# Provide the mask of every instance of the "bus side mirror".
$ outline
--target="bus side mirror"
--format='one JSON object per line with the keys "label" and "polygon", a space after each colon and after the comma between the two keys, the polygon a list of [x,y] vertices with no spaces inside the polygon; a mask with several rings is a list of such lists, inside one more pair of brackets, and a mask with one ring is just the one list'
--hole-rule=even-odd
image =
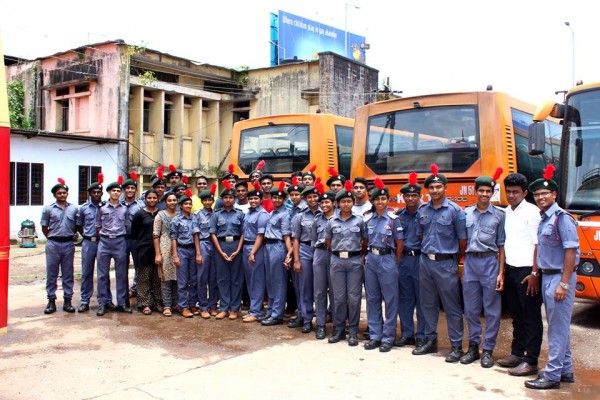
{"label": "bus side mirror", "polygon": [[530,155],[539,155],[545,153],[545,126],[544,122],[535,122],[530,124],[528,129],[529,137],[528,147],[528,151]]}

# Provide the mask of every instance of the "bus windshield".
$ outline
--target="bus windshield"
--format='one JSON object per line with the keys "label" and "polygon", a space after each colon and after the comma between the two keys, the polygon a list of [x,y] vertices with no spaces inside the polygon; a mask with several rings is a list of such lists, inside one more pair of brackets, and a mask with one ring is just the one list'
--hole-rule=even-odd
{"label": "bus windshield", "polygon": [[239,156],[239,168],[248,175],[256,166],[259,160],[266,160],[263,172],[289,174],[294,171],[300,171],[308,165],[310,159],[309,146],[309,124],[286,124],[284,125],[272,125],[246,129],[241,132]]}
{"label": "bus windshield", "polygon": [[567,114],[564,122],[566,139],[563,141],[565,158],[561,161],[564,165],[563,172],[567,174],[565,193],[565,208],[569,210],[598,210],[600,206],[600,91],[596,90],[572,95],[567,101]]}
{"label": "bus windshield", "polygon": [[436,163],[442,172],[465,172],[479,157],[479,126],[477,105],[451,106],[420,108],[402,110],[376,115],[369,118],[366,148],[366,164],[378,175],[418,172],[429,172],[431,163]]}

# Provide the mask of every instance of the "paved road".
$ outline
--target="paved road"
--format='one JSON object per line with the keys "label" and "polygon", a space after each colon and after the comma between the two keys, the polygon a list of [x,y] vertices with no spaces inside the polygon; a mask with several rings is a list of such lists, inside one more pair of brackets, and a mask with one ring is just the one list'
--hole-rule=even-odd
{"label": "paved road", "polygon": [[[600,331],[600,305],[581,302],[576,305],[572,329],[577,383],[563,386],[560,390],[544,393],[531,391],[523,387],[523,379],[509,376],[503,368],[482,369],[477,363],[468,366],[447,364],[443,359],[449,347],[445,331],[445,318],[440,319],[440,355],[413,357],[408,349],[395,349],[386,354],[364,350],[361,346],[352,348],[343,343],[332,345],[283,326],[269,327],[232,321],[186,319],[176,316],[169,319],[155,313],[151,316],[110,313],[100,319],[92,312],[81,315],[59,312],[49,316],[42,314],[45,303],[44,285],[35,266],[43,263],[42,254],[32,254],[15,260],[9,292],[9,333],[0,339],[0,399],[25,399],[38,398],[61,399],[183,399],[204,397],[214,399],[269,399],[279,397],[290,399],[403,399],[407,398],[484,399],[524,398],[543,399],[600,399],[600,351],[597,336]],[[504,319],[495,356],[504,356],[510,349],[510,320]],[[544,340],[541,364],[545,363],[547,347]],[[18,264],[27,264],[30,271],[24,274]],[[78,293],[74,304],[78,305]]]}

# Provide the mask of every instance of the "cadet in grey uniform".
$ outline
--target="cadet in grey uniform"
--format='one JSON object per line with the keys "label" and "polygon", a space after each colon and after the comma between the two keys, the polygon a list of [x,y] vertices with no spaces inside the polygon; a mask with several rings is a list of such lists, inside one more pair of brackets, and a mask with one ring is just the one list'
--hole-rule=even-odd
{"label": "cadet in grey uniform", "polygon": [[573,367],[570,338],[570,324],[575,298],[575,287],[577,279],[576,270],[580,256],[579,241],[576,221],[567,213],[556,204],[558,186],[552,178],[555,166],[549,164],[544,171],[544,177],[533,182],[529,187],[540,210],[541,220],[538,230],[537,265],[542,274],[541,290],[546,313],[548,328],[548,361],[543,372],[534,380],[525,381],[525,386],[532,389],[554,389],[559,388],[561,382],[574,383]]}
{"label": "cadet in grey uniform", "polygon": [[63,310],[70,313],[76,312],[71,302],[73,294],[74,272],[74,236],[76,232],[76,221],[78,210],[77,206],[67,202],[69,188],[62,178],[58,178],[58,183],[53,186],[51,191],[57,202],[43,208],[40,223],[44,234],[48,240],[45,250],[46,254],[46,288],[48,303],[44,311],[45,315],[56,312],[56,299],[57,281],[60,269],[62,280],[63,293],[64,299]]}
{"label": "cadet in grey uniform", "polygon": [[97,213],[101,205],[101,200],[103,188],[103,173],[98,173],[98,182],[93,182],[87,189],[89,196],[89,200],[80,207],[77,218],[77,230],[83,236],[81,255],[82,264],[81,287],[81,303],[77,311],[81,313],[89,310],[89,306],[90,300],[93,294],[93,280],[99,239],[96,224]]}
{"label": "cadet in grey uniform", "polygon": [[488,369],[494,365],[493,352],[500,326],[501,312],[501,293],[504,283],[504,270],[505,212],[493,206],[490,202],[496,183],[502,172],[502,168],[498,168],[492,179],[488,176],[480,176],[475,181],[477,204],[466,208],[465,212],[468,238],[462,280],[462,285],[464,301],[464,313],[468,323],[469,350],[460,359],[461,364],[469,364],[479,358],[479,345],[481,341],[482,327],[480,317],[483,305],[486,327],[482,347],[481,366]]}
{"label": "cadet in grey uniform", "polygon": [[223,181],[225,188],[220,195],[224,207],[214,212],[211,218],[210,234],[215,250],[215,258],[220,299],[220,310],[215,319],[223,319],[227,317],[231,319],[237,319],[242,299],[242,286],[244,282],[243,270],[240,255],[242,251],[244,214],[241,210],[237,210],[233,207],[235,199],[235,193],[230,183],[227,180]]}
{"label": "cadet in grey uniform", "polygon": [[[375,211],[364,217],[366,228],[362,236],[368,240],[368,253],[366,258],[365,279],[365,285],[367,304],[367,315],[370,339],[363,347],[367,350],[372,350],[378,347],[380,352],[388,352],[392,349],[396,331],[398,310],[398,268],[403,248],[403,241],[402,226],[395,213],[388,210],[389,190],[380,178],[375,177],[375,187],[369,200],[375,205]],[[382,313],[382,299],[385,304],[385,322]]]}
{"label": "cadet in grey uniform", "polygon": [[[130,255],[133,260],[134,272],[133,282],[129,290],[129,297],[133,297],[137,295],[137,275],[138,261],[137,238],[131,235],[131,227],[134,215],[145,206],[144,202],[140,200],[136,200],[135,196],[137,192],[137,174],[131,171],[129,179],[124,180],[122,187],[123,189],[123,203],[127,208],[126,231],[127,254],[128,264]],[[141,307],[141,302],[138,300],[138,307]]]}
{"label": "cadet in grey uniform", "polygon": [[[288,284],[287,297],[286,301],[288,310],[296,309],[296,317],[288,321],[288,328],[295,328],[302,327],[304,324],[302,317],[301,289],[301,273],[292,268],[288,272]],[[298,183],[298,175],[292,176],[291,184],[287,188],[288,198],[285,202],[284,205],[288,211],[290,218],[290,227],[296,215],[304,212],[308,207],[306,202],[301,193],[305,187]]]}
{"label": "cadet in grey uniform", "polygon": [[96,313],[97,316],[103,316],[109,308],[111,303],[110,280],[110,260],[114,260],[115,267],[117,298],[117,310],[128,313],[132,312],[129,306],[128,293],[128,258],[126,252],[126,230],[127,208],[120,199],[122,189],[123,177],[119,176],[118,182],[111,182],[106,189],[110,196],[108,201],[98,210],[96,224],[100,238],[97,259],[97,296],[99,307]]}
{"label": "cadet in grey uniform", "polygon": [[334,331],[328,343],[337,343],[345,338],[345,326],[347,320],[349,333],[348,346],[358,346],[357,334],[360,315],[362,292],[364,255],[367,247],[367,240],[363,239],[365,227],[362,217],[353,214],[352,209],[354,202],[352,181],[346,180],[345,187],[336,194],[336,199],[339,209],[339,213],[329,220],[326,229],[326,244],[331,250],[331,262],[330,266],[332,287],[334,299],[333,319]]}
{"label": "cadet in grey uniform", "polygon": [[[419,262],[421,251],[421,240],[417,232],[417,213],[421,198],[421,187],[418,183],[416,173],[412,171],[409,175],[409,182],[400,189],[406,206],[397,212],[398,217],[403,229],[404,246],[403,253],[399,266],[398,282],[399,286],[399,301],[398,310],[401,327],[401,336],[394,341],[394,345],[400,347],[411,345],[421,346],[425,344],[424,333],[424,320],[420,300]],[[416,308],[417,328],[415,333],[414,316]]]}
{"label": "cadet in grey uniform", "polygon": [[458,284],[458,260],[464,253],[467,235],[464,211],[458,205],[446,198],[445,194],[447,181],[446,177],[440,173],[436,164],[431,165],[432,174],[425,179],[424,185],[428,190],[431,201],[419,207],[417,232],[422,238],[422,245],[420,261],[420,288],[421,304],[424,316],[426,342],[412,351],[413,355],[420,355],[437,352],[438,348],[437,335],[437,326],[440,312],[439,305],[440,299],[446,315],[451,350],[446,358],[446,362],[458,362],[463,355],[462,344],[464,330]]}

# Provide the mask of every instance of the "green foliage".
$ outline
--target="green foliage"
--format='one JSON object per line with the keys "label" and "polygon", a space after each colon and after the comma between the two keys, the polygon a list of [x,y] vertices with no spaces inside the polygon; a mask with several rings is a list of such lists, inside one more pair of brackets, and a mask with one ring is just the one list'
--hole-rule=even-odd
{"label": "green foliage", "polygon": [[249,66],[243,65],[237,69],[236,80],[240,84],[244,85],[248,84],[249,80]]}
{"label": "green foliage", "polygon": [[215,177],[219,180],[223,175],[224,177],[225,172],[220,170],[218,166],[206,165],[202,165],[200,169],[208,177]]}
{"label": "green foliage", "polygon": [[143,73],[139,75],[140,81],[144,86],[151,86],[157,79],[155,73],[152,71],[148,70]]}
{"label": "green foliage", "polygon": [[135,45],[129,45],[128,44],[127,49],[129,56],[133,56],[133,55],[145,52],[147,49],[148,44],[146,41],[142,41],[140,45],[139,46]]}
{"label": "green foliage", "polygon": [[34,128],[34,113],[30,112],[29,118],[25,118],[25,109],[24,104],[25,94],[23,82],[22,80],[15,80],[7,84],[8,100],[10,123],[13,128]]}

